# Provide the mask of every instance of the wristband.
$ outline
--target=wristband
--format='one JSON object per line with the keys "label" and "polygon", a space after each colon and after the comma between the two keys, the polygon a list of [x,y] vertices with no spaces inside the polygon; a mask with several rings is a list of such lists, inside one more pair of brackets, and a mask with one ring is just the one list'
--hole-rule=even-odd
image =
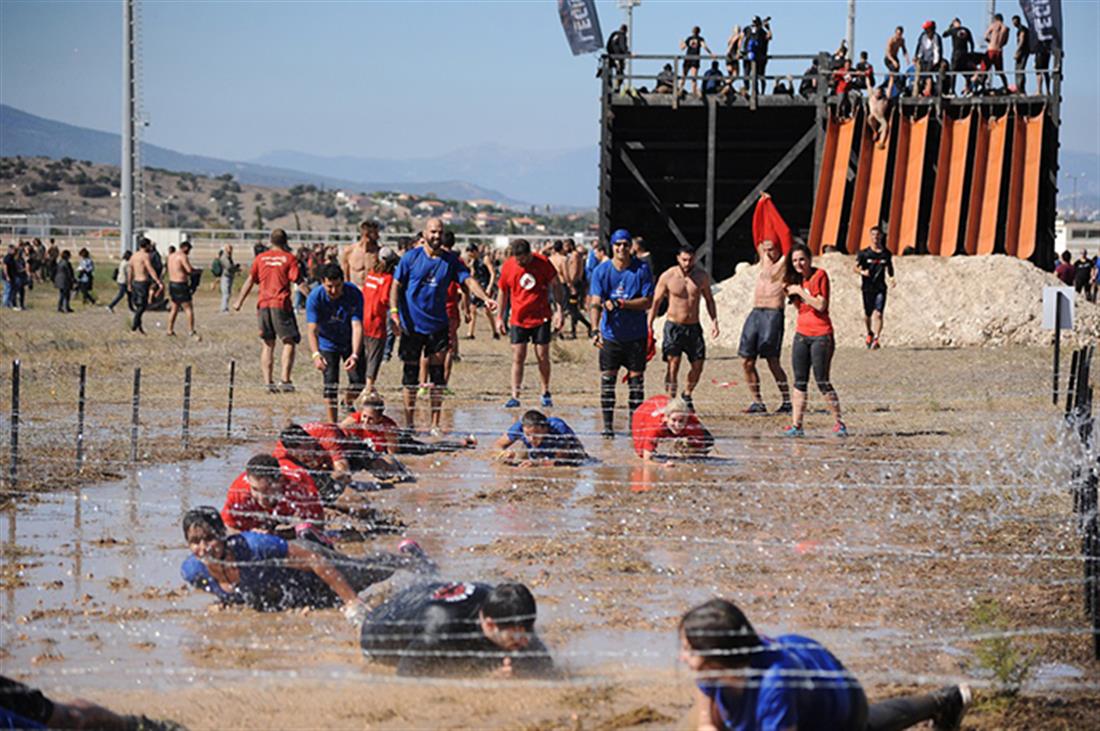
{"label": "wristband", "polygon": [[319,351],[315,351],[314,353],[313,351],[311,358],[315,360],[320,357],[322,357],[322,355]]}
{"label": "wristband", "polygon": [[399,311],[399,309],[395,307],[394,307],[390,309],[390,313],[393,314],[397,314]]}

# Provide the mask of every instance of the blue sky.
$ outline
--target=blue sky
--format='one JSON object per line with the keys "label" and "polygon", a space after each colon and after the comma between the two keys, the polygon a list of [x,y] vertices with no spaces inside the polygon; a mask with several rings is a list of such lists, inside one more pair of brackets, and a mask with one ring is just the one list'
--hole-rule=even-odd
{"label": "blue sky", "polygon": [[[595,56],[571,57],[552,0],[403,2],[144,2],[143,7],[144,104],[151,121],[145,140],[181,151],[244,160],[274,149],[291,149],[315,154],[393,157],[428,156],[487,142],[536,150],[594,146],[599,135]],[[101,130],[119,130],[121,7],[119,1],[31,2],[0,0],[0,101],[35,114]],[[773,53],[805,53],[834,48],[845,33],[845,0],[746,2],[645,1],[635,12],[637,53],[672,53],[693,24],[699,24],[713,51],[721,53],[732,24],[744,24],[754,14],[773,15]],[[1100,154],[1100,1],[1063,0],[1067,39],[1063,148]],[[855,44],[880,68],[883,44],[895,24],[904,24],[911,44],[927,16],[943,27],[956,14],[980,37],[984,29],[986,0],[911,3],[860,0]],[[605,35],[621,22],[622,14],[614,1],[597,4]],[[998,8],[1007,18],[1020,10],[1017,2],[998,1]]]}

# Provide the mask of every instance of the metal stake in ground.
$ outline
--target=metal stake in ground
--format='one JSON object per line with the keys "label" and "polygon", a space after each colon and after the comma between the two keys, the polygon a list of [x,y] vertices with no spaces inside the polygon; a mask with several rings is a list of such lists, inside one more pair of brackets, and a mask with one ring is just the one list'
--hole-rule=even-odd
{"label": "metal stake in ground", "polygon": [[11,416],[10,459],[9,481],[11,489],[15,490],[18,480],[18,463],[19,429],[20,395],[21,361],[13,360],[12,366]]}
{"label": "metal stake in ground", "polygon": [[226,425],[226,439],[230,438],[231,434],[234,393],[235,375],[235,368],[236,364],[235,360],[231,360],[229,366],[228,399]]}
{"label": "metal stake in ground", "polygon": [[192,366],[188,365],[185,369],[183,400],[182,425],[181,431],[182,443],[184,451],[189,449],[190,428],[189,428],[191,401],[192,373]]}
{"label": "metal stake in ground", "polygon": [[1062,306],[1061,308],[1062,294],[1059,292],[1055,294],[1055,309],[1054,316],[1055,320],[1054,333],[1053,391],[1053,403],[1056,407],[1058,403],[1059,368],[1060,362],[1060,332],[1062,328]]}
{"label": "metal stake in ground", "polygon": [[139,427],[140,395],[141,371],[140,367],[134,369],[132,400],[131,439],[130,460],[131,464],[136,463],[137,459],[137,451]]}
{"label": "metal stake in ground", "polygon": [[87,366],[81,364],[79,374],[78,409],[78,414],[76,444],[76,468],[78,472],[82,471],[85,457],[85,450],[84,446],[85,436],[86,387]]}

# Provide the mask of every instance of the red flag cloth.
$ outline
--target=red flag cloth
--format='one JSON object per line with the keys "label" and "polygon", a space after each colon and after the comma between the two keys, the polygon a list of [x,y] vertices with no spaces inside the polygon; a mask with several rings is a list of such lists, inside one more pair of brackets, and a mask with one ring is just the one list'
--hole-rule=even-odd
{"label": "red flag cloth", "polygon": [[768,240],[779,243],[783,254],[789,253],[793,242],[791,232],[772,200],[769,194],[763,192],[756,205],[753,216],[753,234],[754,246],[758,246],[761,241]]}

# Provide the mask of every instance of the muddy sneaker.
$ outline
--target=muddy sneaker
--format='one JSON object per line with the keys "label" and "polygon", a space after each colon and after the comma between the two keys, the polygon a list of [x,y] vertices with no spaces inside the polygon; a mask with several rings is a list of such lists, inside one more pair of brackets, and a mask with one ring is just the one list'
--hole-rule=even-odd
{"label": "muddy sneaker", "polygon": [[872,343],[870,346],[871,349],[880,349],[881,346],[878,338],[874,338]]}
{"label": "muddy sneaker", "polygon": [[965,684],[946,687],[935,693],[940,702],[940,706],[933,719],[933,731],[955,731],[960,728],[961,722],[973,700],[972,692],[969,686]]}
{"label": "muddy sneaker", "polygon": [[552,396],[551,396],[550,392],[546,392],[542,395],[540,403],[542,407],[547,408],[552,408],[553,406]]}
{"label": "muddy sneaker", "polygon": [[690,394],[681,394],[681,398],[686,404],[691,412],[695,413],[695,409],[692,397]]}
{"label": "muddy sneaker", "polygon": [[868,333],[865,338],[865,345],[867,349],[871,349],[874,339],[874,334]]}
{"label": "muddy sneaker", "polygon": [[779,414],[787,414],[792,413],[793,409],[790,401],[782,403],[780,407],[778,407],[774,413]]}
{"label": "muddy sneaker", "polygon": [[415,540],[411,539],[403,539],[398,546],[398,552],[409,556],[416,559],[420,564],[420,571],[427,573],[434,573],[438,571],[438,566]]}
{"label": "muddy sneaker", "polygon": [[507,409],[515,409],[521,407],[521,402],[517,398],[513,397],[506,401],[503,407]]}
{"label": "muddy sneaker", "polygon": [[279,386],[273,383],[266,384],[267,393],[274,394],[279,392]]}
{"label": "muddy sneaker", "polygon": [[749,414],[762,414],[767,412],[765,404],[761,402],[754,402],[746,409],[745,409],[744,413]]}
{"label": "muddy sneaker", "polygon": [[601,433],[602,438],[609,440],[614,439],[615,435],[614,430],[605,428]]}
{"label": "muddy sneaker", "polygon": [[789,437],[805,437],[804,431],[802,427],[792,425],[787,429],[783,432],[784,436]]}
{"label": "muddy sneaker", "polygon": [[284,381],[279,384],[279,390],[284,393],[292,393],[296,390],[293,382],[289,381]]}
{"label": "muddy sneaker", "polygon": [[834,435],[838,437],[847,437],[848,433],[845,424],[841,421],[837,421],[833,429]]}

